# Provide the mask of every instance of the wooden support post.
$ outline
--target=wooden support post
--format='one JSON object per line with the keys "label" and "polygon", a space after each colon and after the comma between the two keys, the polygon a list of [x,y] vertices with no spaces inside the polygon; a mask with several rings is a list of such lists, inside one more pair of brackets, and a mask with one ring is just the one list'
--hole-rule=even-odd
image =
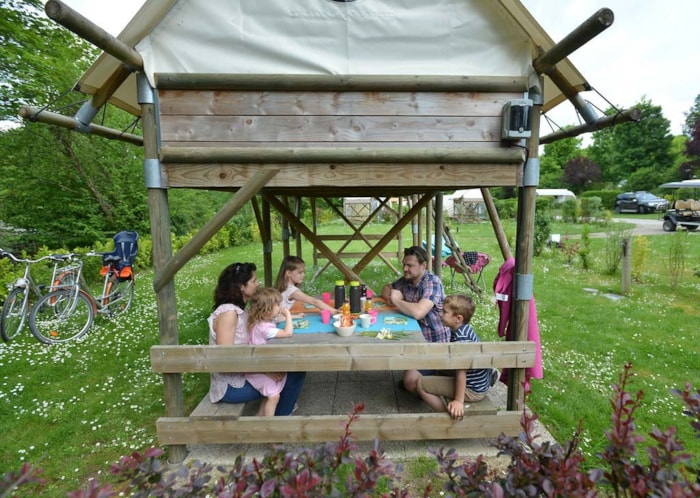
{"label": "wooden support post", "polygon": [[[312,230],[314,237],[318,237],[318,233],[317,209],[317,200],[314,196],[310,200],[310,204],[312,212]],[[318,267],[319,263],[318,252],[316,247],[312,244],[313,263],[314,267]]]}
{"label": "wooden support post", "polygon": [[628,237],[624,237],[622,241],[622,295],[628,295],[630,290],[631,282],[631,239]]}
{"label": "wooden support post", "polygon": [[[433,237],[433,233],[431,226],[434,223],[433,218],[433,205],[435,201],[434,199],[433,201],[427,204],[425,210],[426,210],[425,223],[425,237],[429,259],[428,268],[431,272],[436,273],[436,260],[434,257],[431,261],[430,257],[432,252],[431,241]],[[436,240],[437,245],[437,234],[435,234],[434,237]],[[436,249],[437,252],[437,246]]]}
{"label": "wooden support post", "polygon": [[442,260],[443,240],[442,236],[445,227],[444,220],[443,193],[441,192],[436,195],[435,200],[435,263],[433,272],[440,278],[442,277]]}
{"label": "wooden support post", "polygon": [[[286,218],[282,217],[281,226],[281,233],[283,253],[283,257],[287,257],[290,253],[290,233],[289,226],[288,222]],[[288,201],[287,196],[282,196],[282,202],[288,205]]]}
{"label": "wooden support post", "polygon": [[[515,274],[513,284],[513,294],[511,328],[508,332],[510,340],[527,340],[528,334],[529,310],[531,297],[519,296],[520,282],[532,277],[533,258],[534,224],[536,204],[536,185],[526,185],[518,189],[518,203],[515,268]],[[540,123],[540,116],[543,99],[540,95],[533,106],[532,113],[531,136],[527,141],[528,155],[529,160],[523,167],[523,177],[527,177],[525,168],[538,161],[538,155]],[[518,409],[518,400],[524,400],[524,394],[525,370],[514,370],[509,372],[509,384],[507,406],[509,410]],[[543,78],[540,78],[540,88],[544,88]]]}
{"label": "wooden support post", "polygon": [[484,187],[480,189],[495,235],[497,239],[504,261],[512,257],[511,249],[508,243],[506,235],[489,189]]}
{"label": "wooden support post", "polygon": [[279,171],[274,169],[262,169],[244,186],[236,192],[233,196],[180,250],[176,255],[167,261],[162,268],[155,268],[154,287],[157,293],[165,285],[171,281],[180,268],[182,268],[233,216]]}
{"label": "wooden support post", "polygon": [[[303,258],[302,243],[302,239],[298,232],[292,228],[292,232],[295,240],[296,248],[296,256]],[[302,215],[302,198],[298,195],[295,199],[295,203],[294,212],[297,219],[301,219]]]}
{"label": "wooden support post", "polygon": [[[172,253],[168,193],[166,189],[156,188],[147,188],[152,242],[153,269],[157,272],[169,263]],[[168,346],[179,344],[175,286],[172,278],[156,289],[157,311],[159,328],[160,344]],[[167,373],[163,375],[165,416],[172,417],[184,417],[184,399],[182,385],[182,375],[178,373]],[[158,133],[155,106],[152,101],[140,102],[144,137],[144,160],[158,160],[158,147],[157,143]],[[169,460],[173,463],[180,463],[185,459],[187,451],[185,445],[171,445],[169,449]]]}
{"label": "wooden support post", "polygon": [[263,224],[265,227],[264,238],[262,238],[263,248],[264,281],[266,287],[272,287],[273,278],[272,257],[272,239],[271,214],[270,205],[266,198],[263,196],[262,207],[262,216]]}

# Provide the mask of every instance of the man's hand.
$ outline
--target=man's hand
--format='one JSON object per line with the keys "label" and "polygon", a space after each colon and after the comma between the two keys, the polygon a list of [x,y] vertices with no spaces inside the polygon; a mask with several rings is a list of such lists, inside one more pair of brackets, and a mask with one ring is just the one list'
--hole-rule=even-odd
{"label": "man's hand", "polygon": [[390,300],[392,303],[396,303],[398,301],[403,301],[404,297],[401,291],[397,289],[392,289],[392,290],[390,294]]}

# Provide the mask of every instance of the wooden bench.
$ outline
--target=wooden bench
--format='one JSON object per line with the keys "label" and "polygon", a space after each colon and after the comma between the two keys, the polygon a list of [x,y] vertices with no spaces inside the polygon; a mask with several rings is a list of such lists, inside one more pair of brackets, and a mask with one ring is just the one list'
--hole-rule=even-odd
{"label": "wooden bench", "polygon": [[[369,342],[353,336],[354,341],[325,344],[270,344],[263,346],[152,346],[151,361],[154,371],[166,374],[191,372],[234,371],[244,372],[279,371],[326,371],[432,369],[487,368],[527,368],[535,363],[535,344],[529,341],[439,344],[395,341]],[[322,415],[278,417],[242,416],[244,404],[212,404],[206,396],[190,415],[166,416],[157,421],[157,434],[161,444],[271,443],[321,442],[335,440],[340,434],[347,415]],[[498,411],[490,400],[471,404],[462,420],[454,420],[442,413],[361,414],[352,426],[353,436],[359,440],[421,440],[495,437],[502,433],[516,435],[520,430],[520,411]]]}

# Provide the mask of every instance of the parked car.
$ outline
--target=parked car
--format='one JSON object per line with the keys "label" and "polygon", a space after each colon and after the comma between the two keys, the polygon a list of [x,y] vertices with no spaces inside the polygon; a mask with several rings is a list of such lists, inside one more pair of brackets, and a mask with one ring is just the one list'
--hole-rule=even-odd
{"label": "parked car", "polygon": [[633,212],[642,214],[659,211],[666,211],[669,205],[668,201],[648,192],[641,191],[635,192],[627,192],[617,195],[614,208],[615,213],[629,212]]}

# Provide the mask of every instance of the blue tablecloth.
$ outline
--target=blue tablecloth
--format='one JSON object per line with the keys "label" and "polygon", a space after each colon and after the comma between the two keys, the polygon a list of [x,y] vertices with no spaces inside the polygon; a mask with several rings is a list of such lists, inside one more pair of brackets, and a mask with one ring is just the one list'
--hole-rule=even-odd
{"label": "blue tablecloth", "polygon": [[[393,332],[399,332],[403,331],[410,332],[420,332],[420,327],[417,321],[410,317],[394,312],[380,312],[375,323],[368,328],[361,327],[359,318],[355,320],[356,326],[355,332],[379,332],[382,328],[386,328]],[[294,334],[325,333],[336,333],[333,324],[333,317],[328,325],[321,322],[320,313],[305,313],[304,318],[294,319]],[[407,320],[405,324],[390,324],[386,323],[387,319],[399,319]],[[308,327],[300,328],[297,325],[304,322],[308,322]]]}

